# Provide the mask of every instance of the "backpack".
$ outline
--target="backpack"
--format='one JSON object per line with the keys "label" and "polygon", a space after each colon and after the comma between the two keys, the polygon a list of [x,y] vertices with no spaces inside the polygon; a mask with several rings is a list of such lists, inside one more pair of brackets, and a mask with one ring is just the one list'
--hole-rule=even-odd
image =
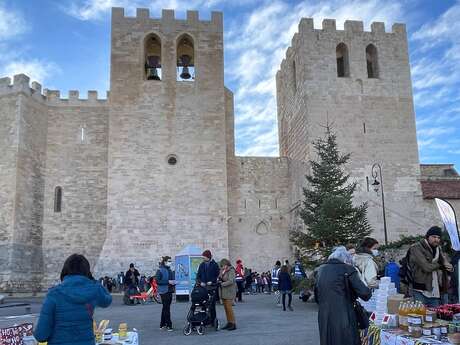
{"label": "backpack", "polygon": [[411,269],[409,264],[410,260],[410,247],[407,252],[405,257],[400,260],[400,264],[401,266],[399,271],[399,275],[401,283],[403,283],[407,285],[412,285],[414,281],[413,277],[413,273]]}

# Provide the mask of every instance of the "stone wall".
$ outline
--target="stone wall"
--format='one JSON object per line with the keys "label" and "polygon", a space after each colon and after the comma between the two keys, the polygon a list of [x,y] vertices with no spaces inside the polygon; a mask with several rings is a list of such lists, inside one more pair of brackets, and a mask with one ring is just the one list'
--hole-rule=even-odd
{"label": "stone wall", "polygon": [[285,158],[243,157],[236,157],[230,162],[228,171],[229,179],[229,237],[230,257],[233,263],[240,257],[246,266],[260,272],[269,270],[274,264],[275,260],[280,260],[290,258],[292,254],[289,238],[289,211],[290,207],[289,194],[289,161]]}
{"label": "stone wall", "polygon": [[18,98],[18,94],[9,94],[7,95],[0,95],[0,152],[2,152],[2,157],[0,161],[0,203],[2,206],[0,208],[0,290],[6,289],[5,283],[10,280],[11,272],[11,243],[13,239],[14,225],[15,197],[16,175],[17,150],[18,144],[18,126],[17,117],[18,111],[17,106]]}
{"label": "stone wall", "polygon": [[[122,9],[114,9],[112,19],[111,99],[109,132],[108,181],[108,213],[107,238],[95,271],[102,273],[113,273],[127,268],[130,262],[135,262],[145,273],[154,272],[160,257],[164,255],[173,256],[185,246],[191,244],[210,249],[219,257],[228,256],[227,205],[227,184],[226,101],[223,80],[223,50],[222,17],[220,13],[213,13],[211,21],[199,21],[197,12],[188,12],[186,20],[174,20],[174,11],[163,11],[161,19],[151,19],[147,10],[139,9],[135,18],[124,17]],[[177,40],[185,32],[193,39],[195,58],[195,80],[176,81]],[[153,32],[161,39],[162,80],[146,80],[144,74],[143,46],[145,38]],[[170,154],[178,160],[175,165],[168,164]]]}
{"label": "stone wall", "polygon": [[[1,109],[5,126],[1,126],[7,131],[1,144],[5,150],[5,169],[1,168],[6,184],[1,186],[1,191],[9,194],[5,199],[5,210],[2,206],[2,244],[7,243],[6,247],[2,245],[2,262],[6,263],[8,267],[3,267],[0,282],[0,290],[18,290],[29,291],[39,289],[42,276],[42,229],[43,207],[44,167],[46,152],[47,115],[46,108],[41,102],[40,89],[36,98],[37,90],[29,88],[29,78],[24,75],[15,75],[13,84],[9,86],[9,79],[3,79],[2,90],[5,96],[1,96],[3,103]],[[34,88],[39,89],[40,85],[35,83]]]}
{"label": "stone wall", "polygon": [[[316,158],[312,142],[325,134],[325,127],[328,122],[337,135],[340,152],[353,154],[348,168],[353,179],[359,183],[355,199],[357,203],[367,201],[369,205],[369,219],[375,230],[374,236],[383,241],[383,225],[381,199],[372,189],[371,168],[374,162],[381,164],[385,192],[387,226],[391,240],[409,232],[422,232],[430,224],[439,220],[429,205],[423,201],[419,181],[420,173],[406,33],[404,24],[394,24],[391,32],[386,32],[383,23],[372,23],[371,32],[364,32],[362,22],[346,21],[344,30],[336,30],[334,20],[323,20],[323,28],[319,30],[313,28],[313,20],[303,18],[299,26],[299,32],[295,34],[277,75],[278,118],[280,130],[280,154],[300,161]],[[349,77],[337,77],[336,46],[343,42],[348,46]],[[366,63],[366,46],[371,43],[377,48],[379,78],[368,78]]]}
{"label": "stone wall", "polygon": [[[98,100],[96,92],[90,92],[87,100],[78,99],[78,91],[70,91],[70,99],[60,99],[57,91],[48,91],[48,102],[49,106],[46,175],[43,245],[45,280],[47,286],[58,279],[64,260],[73,253],[79,253],[85,255],[89,260],[92,267],[97,263],[105,239],[107,218],[107,171],[108,149],[108,102],[104,100]],[[55,212],[54,208],[55,198],[55,189],[59,185],[62,189],[62,205],[61,212]]]}

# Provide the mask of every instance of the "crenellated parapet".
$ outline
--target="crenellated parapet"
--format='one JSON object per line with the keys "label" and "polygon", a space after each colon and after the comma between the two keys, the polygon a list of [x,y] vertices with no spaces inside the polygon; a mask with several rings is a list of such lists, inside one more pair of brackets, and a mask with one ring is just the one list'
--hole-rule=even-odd
{"label": "crenellated parapet", "polygon": [[7,94],[22,93],[27,95],[37,100],[45,103],[51,106],[96,106],[107,105],[109,94],[107,91],[107,98],[98,98],[98,92],[93,90],[88,91],[87,98],[80,98],[79,91],[73,90],[69,91],[69,98],[61,98],[59,90],[42,89],[42,85],[36,81],[30,82],[30,78],[24,74],[18,74],[13,77],[13,81],[8,77],[0,78],[0,97]]}
{"label": "crenellated parapet", "polygon": [[365,31],[363,21],[349,20],[344,21],[344,30],[338,30],[337,28],[335,19],[324,19],[320,29],[316,29],[314,26],[314,18],[302,18],[298,26],[298,31],[292,38],[290,47],[287,49],[285,57],[282,62],[281,69],[285,68],[286,59],[289,59],[295,51],[299,49],[303,43],[303,39],[310,37],[315,37],[315,40],[320,40],[324,37],[329,39],[335,35],[338,40],[342,38],[362,36],[367,38],[371,41],[376,41],[386,39],[397,39],[407,41],[406,25],[401,23],[396,23],[392,25],[391,31],[386,32],[385,24],[382,22],[373,22],[370,26],[370,31]]}
{"label": "crenellated parapet", "polygon": [[135,17],[125,16],[124,8],[114,7],[112,10],[112,22],[117,24],[128,23],[132,25],[137,23],[142,25],[146,23],[159,24],[163,26],[167,26],[172,24],[176,25],[181,24],[189,28],[195,28],[201,30],[208,31],[223,32],[223,17],[222,12],[211,12],[211,20],[200,20],[198,11],[186,11],[186,19],[175,19],[175,11],[166,9],[162,10],[162,14],[161,18],[151,18],[149,9],[145,8],[138,8]]}

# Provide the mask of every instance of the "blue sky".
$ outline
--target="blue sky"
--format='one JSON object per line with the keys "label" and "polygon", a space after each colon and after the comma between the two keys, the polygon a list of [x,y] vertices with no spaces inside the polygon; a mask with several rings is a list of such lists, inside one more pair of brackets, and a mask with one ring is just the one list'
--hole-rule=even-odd
{"label": "blue sky", "polygon": [[68,90],[79,89],[81,94],[94,89],[104,96],[109,84],[110,6],[125,7],[127,14],[134,15],[136,7],[150,8],[151,16],[159,17],[162,8],[176,8],[176,17],[184,18],[186,9],[200,10],[200,18],[209,19],[211,10],[222,10],[224,14],[225,36],[225,83],[235,94],[236,135],[237,153],[241,155],[278,155],[278,143],[276,119],[275,74],[299,22],[301,17],[313,17],[318,28],[323,18],[336,18],[338,28],[343,28],[343,22],[347,19],[363,20],[367,31],[372,21],[384,21],[388,31],[394,22],[403,22],[407,24],[420,155],[421,163],[454,163],[460,169],[460,0],[319,0],[313,1],[209,0],[0,0],[0,76],[25,73],[48,88],[61,90],[62,95],[67,96]]}

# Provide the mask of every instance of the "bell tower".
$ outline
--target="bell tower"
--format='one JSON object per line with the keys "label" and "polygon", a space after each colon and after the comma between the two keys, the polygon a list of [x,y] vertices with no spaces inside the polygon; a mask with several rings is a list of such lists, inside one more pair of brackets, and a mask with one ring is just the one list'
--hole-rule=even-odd
{"label": "bell tower", "polygon": [[133,261],[144,271],[150,272],[160,255],[173,255],[188,244],[212,249],[218,257],[228,256],[227,203],[227,146],[226,99],[229,95],[224,86],[223,71],[223,30],[222,13],[213,12],[209,21],[199,19],[198,12],[189,10],[185,20],[177,20],[173,10],[163,10],[161,18],[151,18],[148,9],[138,9],[135,17],[125,17],[123,8],[113,8],[112,13],[111,66],[109,126],[107,237],[95,271],[116,272],[124,269]]}
{"label": "bell tower", "polygon": [[[372,167],[374,163],[380,163],[385,184],[385,207],[390,239],[394,240],[407,233],[408,229],[420,229],[425,227],[421,220],[430,223],[431,207],[423,203],[419,181],[420,171],[406,29],[404,24],[395,24],[387,31],[383,22],[373,22],[369,31],[365,31],[361,21],[345,21],[343,30],[337,29],[335,20],[325,18],[320,29],[315,29],[311,18],[303,18],[277,73],[277,91],[280,155],[299,161],[315,160],[315,150],[312,144],[317,138],[324,136],[324,126],[329,122],[337,136],[340,152],[352,154],[348,168],[352,179],[359,184],[355,197],[357,202],[369,202],[368,214],[375,231],[373,236],[383,241],[384,235],[381,197],[372,190]],[[302,177],[296,189],[301,191]]]}

